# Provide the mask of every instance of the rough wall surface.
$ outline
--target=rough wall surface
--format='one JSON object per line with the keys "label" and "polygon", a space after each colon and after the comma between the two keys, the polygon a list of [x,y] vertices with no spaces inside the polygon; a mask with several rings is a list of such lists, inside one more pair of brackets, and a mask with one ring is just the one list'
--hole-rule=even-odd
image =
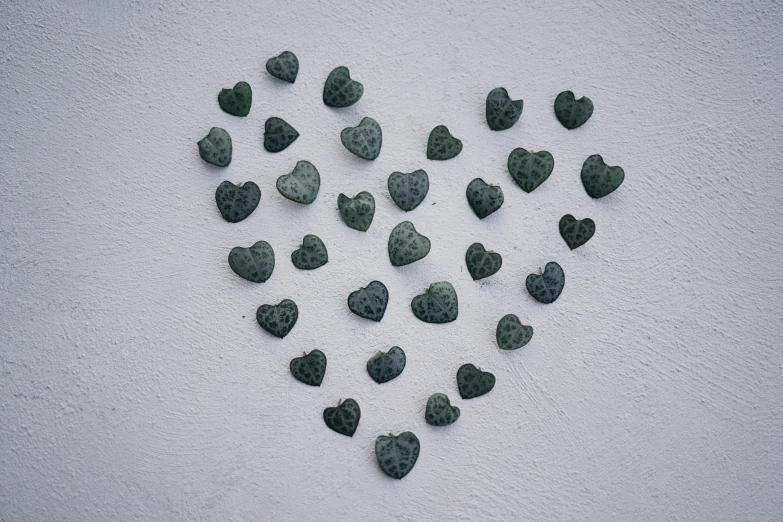
{"label": "rough wall surface", "polygon": [[[516,4],[512,2],[239,2],[4,2],[0,9],[0,297],[0,520],[327,520],[780,520],[783,516],[783,411],[781,173],[783,10],[778,2],[632,2]],[[413,430],[423,443],[420,460],[407,478],[396,482],[379,472],[372,449],[377,434]],[[410,298],[439,280],[451,280],[460,296],[459,320],[445,325],[421,324],[409,311]],[[553,152],[556,168],[548,181],[528,196],[514,185],[504,166],[509,152],[518,146]],[[279,261],[271,280],[260,286],[242,281],[227,267],[228,250],[262,239],[273,245]],[[223,222],[214,204],[214,189],[223,180],[258,182],[263,195],[257,212],[239,225]],[[412,266],[393,268],[385,252],[389,230],[406,218],[433,241],[430,256]],[[594,152],[626,170],[626,183],[614,194],[597,202],[586,195],[578,177],[582,161]],[[306,208],[281,198],[274,181],[302,158],[315,163],[322,175],[321,194]],[[372,163],[355,158],[340,145],[339,131],[366,116],[375,118],[384,128],[382,155]],[[409,215],[396,208],[384,188],[390,172],[428,171],[431,194]],[[374,279],[385,281],[392,297],[384,320],[377,324],[352,315],[345,304],[348,293]],[[523,277],[552,259],[563,265],[567,280],[562,297],[551,306],[540,305],[525,294]],[[255,308],[287,297],[299,303],[300,322],[284,341],[270,337],[255,324]],[[321,103],[322,81],[339,64],[365,85],[363,100],[348,109],[332,110]],[[525,104],[517,126],[498,134],[484,122],[485,95],[500,85]],[[345,227],[335,206],[338,193],[373,192],[378,208],[371,229],[364,234]],[[597,107],[590,122],[567,132],[553,117],[553,97],[566,88],[591,97]],[[374,351],[397,344],[407,350],[408,367],[400,378],[379,387],[363,367]],[[463,193],[475,176],[500,185],[507,196],[502,209],[482,222],[473,215]],[[195,143],[213,126],[225,127],[234,139],[234,161],[224,170],[200,161]],[[330,357],[324,385],[312,389],[294,381],[286,368],[291,358],[316,347]],[[494,345],[494,324],[508,312],[536,328],[532,343],[517,353],[503,353]],[[454,374],[464,361],[495,372],[498,384],[488,396],[459,401]],[[348,396],[362,404],[362,420],[352,440],[325,428],[321,410]],[[464,251],[475,240],[505,256],[499,274],[475,284],[464,266]],[[308,232],[319,235],[329,248],[330,263],[314,272],[297,271],[288,257]],[[464,153],[447,163],[425,160],[426,135],[440,123],[464,141]],[[558,220],[565,212],[596,220],[598,232],[587,245],[571,253],[558,234]],[[242,120],[219,111],[215,95],[241,79],[253,85],[254,99],[250,116]],[[280,115],[302,133],[290,148],[273,156],[262,149],[264,120]],[[463,410],[459,422],[447,428],[428,427],[423,416],[426,398],[441,390]],[[298,54],[302,68],[294,86],[267,76],[265,60],[288,48]]]}

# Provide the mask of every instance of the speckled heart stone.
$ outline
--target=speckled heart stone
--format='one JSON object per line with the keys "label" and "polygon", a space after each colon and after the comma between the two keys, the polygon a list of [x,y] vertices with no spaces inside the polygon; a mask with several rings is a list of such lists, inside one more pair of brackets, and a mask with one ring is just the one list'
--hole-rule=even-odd
{"label": "speckled heart stone", "polygon": [[376,439],[375,448],[376,457],[381,470],[387,475],[396,479],[401,479],[407,475],[413,468],[418,458],[420,451],[420,443],[416,435],[410,432],[405,432],[395,436],[393,434],[380,436]]}
{"label": "speckled heart stone", "polygon": [[266,63],[266,69],[271,76],[290,83],[295,83],[299,68],[299,62],[295,54],[289,51],[284,51],[278,56],[270,58]]}
{"label": "speckled heart stone", "polygon": [[376,159],[380,153],[382,144],[382,131],[380,125],[373,119],[369,117],[365,117],[361,121],[359,125],[355,127],[347,127],[341,131],[341,139],[342,143],[346,149],[358,157],[370,161]]}
{"label": "speckled heart stone", "polygon": [[259,241],[247,248],[241,247],[234,247],[230,252],[228,258],[229,265],[234,272],[242,278],[252,282],[263,283],[271,277],[275,263],[275,258],[273,248],[265,241]]}
{"label": "speckled heart stone", "polygon": [[526,192],[530,193],[547,180],[554,168],[554,160],[552,156],[548,151],[530,152],[523,148],[516,148],[510,154],[508,158],[507,165],[508,170],[512,178],[519,187]]}
{"label": "speckled heart stone", "polygon": [[304,160],[300,160],[296,165],[292,172],[281,176],[277,179],[276,186],[281,195],[292,201],[303,204],[309,204],[316,200],[320,186],[320,176],[318,171],[313,164]]}
{"label": "speckled heart stone", "polygon": [[223,111],[231,115],[243,117],[247,116],[250,110],[252,102],[252,91],[250,85],[244,81],[240,81],[231,89],[224,88],[218,95],[218,99],[219,105]]}
{"label": "speckled heart stone", "polygon": [[368,373],[373,380],[379,384],[387,382],[399,376],[404,370],[406,363],[406,355],[403,349],[397,346],[393,346],[388,352],[379,352],[369,359],[366,366]]}
{"label": "speckled heart stone", "polygon": [[456,292],[452,285],[448,282],[437,282],[431,284],[425,293],[414,297],[411,303],[411,307],[414,314],[418,319],[428,323],[438,324],[447,323],[455,320],[458,315],[458,301]]}
{"label": "speckled heart stone", "polygon": [[439,125],[434,128],[429,135],[427,149],[427,158],[431,160],[447,160],[456,157],[462,150],[463,146],[461,141],[451,135],[447,127],[443,125]]}
{"label": "speckled heart stone", "polygon": [[618,166],[607,166],[600,155],[591,155],[584,162],[581,172],[581,177],[585,190],[589,196],[596,199],[601,198],[615,191],[624,182],[624,172],[622,168]]}
{"label": "speckled heart stone", "polygon": [[393,172],[389,177],[387,184],[390,195],[392,199],[399,208],[407,212],[415,209],[424,199],[428,193],[429,185],[429,181],[427,173],[420,169],[410,173]]}
{"label": "speckled heart stone", "polygon": [[362,191],[353,198],[350,198],[341,193],[338,197],[338,209],[343,220],[348,227],[356,230],[364,232],[368,230],[373,220],[375,209],[375,201],[373,196],[368,192]]}
{"label": "speckled heart stone", "polygon": [[327,364],[327,359],[324,353],[316,348],[309,353],[305,353],[302,357],[298,357],[291,360],[289,366],[291,373],[296,379],[305,384],[312,386],[320,386],[324,377]]}
{"label": "speckled heart stone", "polygon": [[348,296],[347,302],[350,310],[361,317],[375,321],[379,321],[383,318],[388,303],[389,295],[387,288],[381,281],[372,281],[368,285],[353,292]]}
{"label": "speckled heart stone", "polygon": [[488,95],[486,101],[486,119],[489,127],[495,131],[500,131],[509,129],[518,121],[522,113],[523,107],[523,100],[512,101],[506,89],[499,87],[492,90]]}
{"label": "speckled heart stone", "polygon": [[256,314],[257,321],[262,328],[276,337],[283,338],[292,330],[298,319],[298,306],[291,300],[285,299],[276,305],[272,305],[264,304],[259,307]]}
{"label": "speckled heart stone", "polygon": [[293,252],[291,258],[295,267],[304,270],[311,270],[316,269],[324,265],[328,262],[328,253],[325,245],[320,238],[311,234],[309,234],[304,237],[301,247]]}
{"label": "speckled heart stone", "polygon": [[217,188],[215,196],[217,206],[221,214],[225,220],[231,223],[236,223],[245,219],[253,212],[260,202],[261,196],[260,188],[253,182],[242,183],[235,185],[228,181],[223,181]]}
{"label": "speckled heart stone", "polygon": [[476,178],[470,182],[466,190],[466,196],[469,203],[475,214],[482,220],[499,209],[502,205],[504,201],[504,195],[502,190],[499,186],[489,185],[484,182],[482,178]]}
{"label": "speckled heart stone", "polygon": [[464,399],[472,399],[484,395],[493,389],[495,382],[495,377],[492,373],[482,371],[471,364],[464,364],[458,369],[457,376],[457,383],[460,395]]}
{"label": "speckled heart stone", "polygon": [[491,251],[487,252],[481,243],[473,243],[467,250],[465,258],[467,268],[473,280],[479,280],[490,276],[498,272],[502,265],[502,255]]}
{"label": "speckled heart stone", "polygon": [[299,137],[299,133],[292,126],[282,119],[277,117],[271,117],[265,121],[264,148],[268,151],[274,153],[280,152],[289,146]]}
{"label": "speckled heart stone", "polygon": [[393,266],[402,266],[410,264],[425,257],[429,253],[431,246],[430,240],[425,236],[418,233],[412,223],[408,221],[404,221],[396,226],[391,233],[388,242],[388,251],[390,260]]}
{"label": "speckled heart stone", "polygon": [[555,98],[554,107],[555,113],[557,118],[564,127],[570,130],[576,129],[588,121],[593,112],[593,104],[591,100],[584,96],[577,101],[572,91],[563,91]]}
{"label": "speckled heart stone", "polygon": [[213,127],[208,134],[197,143],[198,145],[200,157],[205,161],[216,166],[225,167],[230,164],[232,157],[232,141],[230,136],[223,128]]}
{"label": "speckled heart stone", "polygon": [[361,415],[360,407],[354,399],[349,398],[340,402],[337,407],[329,407],[324,410],[323,415],[324,421],[327,426],[334,431],[340,434],[352,437],[356,431]]}
{"label": "speckled heart stone", "polygon": [[541,303],[549,304],[555,301],[560,295],[564,287],[565,278],[564,271],[558,263],[554,262],[550,262],[546,264],[543,274],[528,274],[526,281],[526,287],[531,296]]}
{"label": "speckled heart stone", "polygon": [[460,408],[451,405],[447,395],[442,393],[436,393],[431,395],[427,402],[425,412],[425,420],[429,425],[436,426],[447,426],[457,421],[460,416]]}
{"label": "speckled heart stone", "polygon": [[531,339],[533,335],[533,327],[522,324],[517,316],[513,314],[506,314],[498,323],[496,330],[496,339],[499,347],[504,350],[516,350],[526,345]]}
{"label": "speckled heart stone", "polygon": [[331,71],[325,83],[323,93],[323,100],[325,104],[330,107],[339,108],[347,107],[359,101],[363,94],[363,85],[360,83],[351,79],[349,69],[343,66],[340,66]]}
{"label": "speckled heart stone", "polygon": [[589,218],[578,220],[568,213],[562,217],[559,223],[559,230],[562,237],[571,250],[573,250],[583,245],[592,238],[596,230],[595,222]]}

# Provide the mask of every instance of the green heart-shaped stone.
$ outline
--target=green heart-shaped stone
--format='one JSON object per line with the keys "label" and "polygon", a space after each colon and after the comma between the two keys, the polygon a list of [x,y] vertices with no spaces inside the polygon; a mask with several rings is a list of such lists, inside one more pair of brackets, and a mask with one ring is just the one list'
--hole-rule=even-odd
{"label": "green heart-shaped stone", "polygon": [[511,128],[520,118],[523,108],[523,100],[512,101],[506,89],[499,87],[492,90],[488,95],[486,101],[486,118],[488,125],[492,130],[497,131],[505,130]]}
{"label": "green heart-shaped stone", "polygon": [[205,161],[216,166],[225,167],[230,164],[232,157],[232,141],[230,136],[223,128],[213,127],[207,136],[198,141],[198,145],[200,157]]}
{"label": "green heart-shaped stone", "polygon": [[347,301],[350,310],[361,317],[375,321],[379,321],[383,318],[388,303],[389,295],[387,288],[381,281],[372,281],[367,286],[353,292],[349,296]]}
{"label": "green heart-shaped stone", "polygon": [[314,235],[309,234],[304,237],[301,247],[293,252],[291,256],[292,262],[295,267],[304,270],[311,270],[316,269],[324,265],[328,262],[328,253],[326,247],[320,238]]}
{"label": "green heart-shaped stone", "polygon": [[368,230],[373,220],[375,209],[375,201],[372,195],[368,192],[362,191],[353,198],[350,198],[341,193],[338,197],[338,209],[343,220],[348,227],[363,232]]}
{"label": "green heart-shaped stone", "polygon": [[295,54],[289,51],[284,51],[279,55],[269,59],[266,63],[266,70],[274,77],[290,83],[294,83],[298,74],[299,62]]}
{"label": "green heart-shaped stone", "polygon": [[605,196],[616,190],[624,182],[624,172],[622,168],[618,166],[607,166],[600,155],[591,155],[584,162],[581,172],[581,177],[585,190],[590,197],[597,199]]}
{"label": "green heart-shaped stone", "polygon": [[363,94],[363,85],[360,83],[351,79],[349,69],[343,65],[334,69],[329,75],[325,83],[323,93],[323,100],[326,105],[330,107],[339,108],[347,107],[359,101]]}
{"label": "green heart-shaped stone", "polygon": [[234,247],[229,254],[228,261],[231,268],[236,274],[245,279],[252,282],[260,283],[264,282],[270,278],[274,268],[275,262],[274,252],[271,246],[265,241],[259,241],[247,248],[241,247]]}
{"label": "green heart-shaped stone", "polygon": [[240,81],[231,89],[222,89],[218,96],[219,105],[223,111],[229,114],[242,117],[247,116],[250,110],[252,102],[252,91],[250,85],[244,81]]}
{"label": "green heart-shaped stone", "polygon": [[324,410],[323,415],[324,421],[329,428],[340,434],[352,437],[357,429],[361,414],[360,408],[358,404],[354,399],[349,398],[340,402],[337,407],[329,407]]}
{"label": "green heart-shaped stone", "polygon": [[570,130],[576,129],[588,121],[593,112],[593,103],[589,98],[585,97],[576,100],[572,91],[562,91],[556,98],[554,104],[555,113],[557,118],[564,127]]}
{"label": "green heart-shaped stone", "polygon": [[582,220],[578,220],[568,213],[562,217],[559,223],[559,230],[562,237],[571,250],[575,249],[585,244],[594,234],[596,230],[595,222],[591,218],[586,218]]}
{"label": "green heart-shaped stone", "polygon": [[431,160],[447,160],[456,157],[462,150],[463,146],[461,141],[451,135],[447,127],[443,125],[439,125],[434,128],[429,135],[427,149],[427,158]]}
{"label": "green heart-shaped stone", "polygon": [[464,364],[458,369],[457,376],[457,383],[460,395],[464,399],[472,399],[484,395],[493,389],[495,382],[495,377],[492,373],[482,371],[471,364]]}
{"label": "green heart-shaped stone", "polygon": [[367,370],[372,379],[379,384],[387,382],[395,378],[401,374],[405,367],[406,363],[406,355],[403,349],[397,346],[393,346],[388,352],[379,352],[367,361]]}
{"label": "green heart-shaped stone", "polygon": [[394,172],[389,176],[387,184],[390,195],[397,206],[404,211],[410,211],[416,208],[424,199],[428,193],[429,185],[429,181],[427,173],[423,170],[419,169],[411,173]]}
{"label": "green heart-shaped stone", "polygon": [[548,151],[530,152],[523,148],[516,148],[510,154],[508,158],[507,165],[508,170],[512,178],[519,187],[526,192],[530,193],[547,180],[554,168],[554,160],[552,156]]}
{"label": "green heart-shaped stone", "polygon": [[342,143],[346,149],[358,157],[367,160],[373,160],[377,158],[380,153],[382,144],[382,131],[380,125],[373,119],[369,117],[363,118],[358,126],[344,128],[341,132],[341,139]]}
{"label": "green heart-shaped stone", "polygon": [[411,303],[411,307],[414,314],[418,319],[428,323],[439,324],[454,321],[458,315],[458,300],[456,292],[452,285],[448,282],[437,282],[431,284],[425,293],[414,297]]}
{"label": "green heart-shaped stone", "polygon": [[564,271],[558,263],[554,262],[550,262],[546,264],[543,274],[529,274],[526,279],[526,287],[531,296],[541,303],[548,304],[554,302],[560,295],[564,287],[565,278]]}
{"label": "green heart-shaped stone", "polygon": [[291,173],[281,176],[277,179],[276,186],[281,195],[294,202],[305,204],[310,204],[316,199],[320,186],[320,176],[318,171],[313,164],[304,160],[298,161],[294,169]]}
{"label": "green heart-shaped stone", "polygon": [[268,151],[274,153],[279,152],[285,149],[295,141],[299,137],[299,133],[292,126],[282,119],[277,117],[271,117],[265,121],[264,148]]}
{"label": "green heart-shaped stone", "polygon": [[467,250],[465,258],[468,270],[473,280],[479,280],[490,276],[498,272],[502,265],[502,259],[501,255],[491,251],[487,252],[481,243],[473,243]]}
{"label": "green heart-shaped stone", "polygon": [[396,226],[391,233],[388,242],[388,249],[389,257],[393,266],[403,266],[414,262],[423,258],[429,253],[431,246],[430,240],[425,236],[418,233],[412,223],[408,221],[404,221]]}
{"label": "green heart-shaped stone", "polygon": [[218,187],[215,195],[217,207],[225,220],[231,223],[239,222],[245,219],[253,212],[260,202],[261,194],[260,188],[253,182],[242,183],[235,185],[228,181],[223,181]]}
{"label": "green heart-shaped stone", "polygon": [[476,178],[470,182],[466,190],[466,196],[469,203],[475,214],[482,220],[500,208],[504,201],[504,197],[502,189],[498,186],[490,185],[486,184],[481,178]]}
{"label": "green heart-shaped stone", "polygon": [[526,345],[531,339],[533,335],[533,328],[530,326],[522,325],[518,317],[513,314],[506,314],[498,323],[496,330],[496,339],[500,348],[504,350],[516,350]]}
{"label": "green heart-shaped stone", "polygon": [[291,300],[285,299],[276,305],[272,305],[264,304],[259,307],[256,314],[257,321],[262,328],[276,337],[283,338],[292,330],[298,319],[298,306]]}
{"label": "green heart-shaped stone", "polygon": [[425,412],[425,420],[429,425],[436,426],[446,426],[452,424],[458,420],[460,416],[460,408],[451,405],[447,395],[442,393],[436,393],[431,395],[427,402]]}
{"label": "green heart-shaped stone", "polygon": [[420,443],[417,437],[412,432],[405,432],[395,436],[391,434],[388,436],[383,435],[376,438],[375,449],[377,461],[382,471],[389,476],[396,479],[401,479],[409,473],[414,466],[418,458],[420,451]]}
{"label": "green heart-shaped stone", "polygon": [[305,384],[312,386],[320,386],[324,377],[327,364],[327,360],[325,354],[319,350],[315,349],[309,353],[305,353],[302,357],[298,357],[291,360],[289,365],[291,373],[296,379]]}

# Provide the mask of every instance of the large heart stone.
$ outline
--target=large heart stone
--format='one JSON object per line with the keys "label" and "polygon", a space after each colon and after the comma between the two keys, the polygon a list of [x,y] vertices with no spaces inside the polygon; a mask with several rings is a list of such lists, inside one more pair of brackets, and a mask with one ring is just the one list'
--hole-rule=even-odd
{"label": "large heart stone", "polygon": [[228,181],[223,181],[218,187],[215,195],[217,207],[225,220],[231,223],[236,223],[241,221],[248,217],[255,209],[258,205],[261,197],[261,192],[259,187],[253,182],[248,182],[235,185]]}
{"label": "large heart stone", "polygon": [[593,112],[593,103],[589,98],[585,97],[576,100],[572,91],[562,91],[556,98],[554,105],[555,114],[557,118],[564,127],[570,130],[576,129],[588,121]]}
{"label": "large heart stone", "polygon": [[464,364],[458,369],[457,376],[457,383],[460,395],[464,399],[470,399],[481,396],[492,390],[495,384],[495,377],[492,373],[482,371],[471,364]]}
{"label": "large heart stone", "polygon": [[533,333],[532,326],[522,325],[518,317],[513,314],[506,314],[498,323],[496,330],[496,339],[499,347],[504,350],[515,350],[524,346],[531,340]]}
{"label": "large heart stone", "polygon": [[291,83],[295,83],[299,68],[299,62],[295,54],[289,51],[284,51],[278,56],[270,58],[266,63],[266,68],[270,75],[281,80]]}
{"label": "large heart stone", "polygon": [[582,220],[578,220],[568,213],[562,217],[559,223],[559,230],[562,237],[571,250],[575,249],[585,244],[594,235],[596,228],[594,221],[590,218],[586,218]]}
{"label": "large heart stone", "polygon": [[281,195],[294,202],[305,204],[309,204],[316,200],[320,186],[320,176],[318,171],[313,164],[304,160],[298,161],[291,173],[281,176],[277,179],[276,186]]}
{"label": "large heart stone", "polygon": [[530,152],[523,148],[516,148],[510,154],[508,158],[507,165],[508,170],[515,183],[525,192],[530,193],[548,179],[552,172],[554,167],[554,160],[552,156],[548,151]]}
{"label": "large heart stone", "polygon": [[526,287],[531,296],[541,303],[548,304],[554,302],[560,295],[564,287],[565,278],[564,271],[558,263],[554,262],[550,262],[546,264],[543,274],[528,274],[526,281]]}
{"label": "large heart stone", "polygon": [[389,257],[393,266],[403,266],[414,262],[423,258],[429,253],[431,246],[430,240],[417,232],[413,224],[408,220],[397,225],[391,232],[388,242],[388,249]]}
{"label": "large heart stone", "polygon": [[452,424],[458,420],[460,416],[460,408],[451,405],[447,395],[442,393],[435,393],[428,399],[425,411],[425,421],[432,426],[446,426]]}
{"label": "large heart stone", "polygon": [[363,85],[360,83],[351,79],[349,69],[343,65],[334,69],[329,75],[325,83],[323,93],[323,101],[327,106],[337,108],[347,107],[357,102],[363,96]]}
{"label": "large heart stone", "polygon": [[456,292],[452,285],[448,282],[438,282],[430,285],[427,291],[423,294],[414,297],[411,303],[411,307],[414,314],[417,318],[425,322],[437,324],[450,322],[455,320],[458,315],[458,301]]}
{"label": "large heart stone", "polygon": [[352,437],[357,429],[361,414],[360,408],[358,404],[354,399],[349,398],[339,402],[337,407],[329,407],[324,410],[323,415],[324,421],[329,428],[336,432],[347,436]]}
{"label": "large heart stone", "polygon": [[492,90],[488,95],[486,101],[486,118],[488,125],[492,130],[497,131],[506,130],[512,127],[520,118],[523,108],[523,100],[512,101],[506,89],[499,87]]}
{"label": "large heart stone", "polygon": [[443,125],[439,125],[434,128],[429,135],[427,149],[427,158],[431,160],[447,160],[456,157],[462,150],[463,146],[461,141],[451,135],[447,127]]}
{"label": "large heart stone", "polygon": [[320,386],[324,377],[327,364],[327,360],[325,354],[319,350],[315,349],[308,353],[303,354],[303,356],[292,359],[289,366],[292,374],[296,379],[305,384],[312,386]]}
{"label": "large heart stone", "polygon": [[502,189],[498,186],[490,185],[486,184],[481,178],[476,178],[470,182],[466,190],[466,196],[469,203],[475,214],[482,220],[500,208],[504,201],[504,197]]}
{"label": "large heart stone", "polygon": [[405,367],[406,363],[406,355],[403,349],[395,345],[387,352],[380,351],[367,361],[367,370],[372,379],[379,384],[387,382],[395,378],[401,374]]}
{"label": "large heart stone", "polygon": [[479,280],[490,276],[498,272],[502,265],[502,255],[491,251],[487,252],[481,243],[473,243],[468,249],[465,257],[467,268],[473,280]]}
{"label": "large heart stone", "polygon": [[405,432],[398,435],[380,436],[376,439],[375,448],[376,457],[379,465],[382,471],[389,476],[396,479],[401,479],[411,471],[415,464],[418,458],[420,450],[420,443],[417,437],[411,432]]}
{"label": "large heart stone", "polygon": [[244,81],[240,81],[231,89],[223,88],[218,96],[219,105],[223,111],[229,114],[242,117],[247,116],[250,110],[252,102],[252,91],[250,85]]}
{"label": "large heart stone", "polygon": [[389,177],[387,184],[390,195],[397,206],[404,211],[410,211],[416,208],[424,199],[428,193],[429,185],[429,181],[427,173],[420,169],[410,173],[393,172]]}
{"label": "large heart stone", "polygon": [[361,317],[375,321],[379,321],[383,318],[388,303],[389,295],[387,288],[381,281],[372,281],[367,286],[353,292],[349,295],[347,300],[349,308],[352,312]]}
{"label": "large heart stone", "polygon": [[236,274],[245,279],[252,282],[261,283],[269,279],[273,271],[275,263],[275,257],[272,247],[265,241],[259,241],[247,248],[241,247],[234,247],[229,254],[228,261],[231,268]]}
{"label": "large heart stone", "polygon": [[207,136],[198,141],[198,145],[200,157],[205,161],[216,166],[225,167],[230,164],[232,157],[232,141],[230,135],[222,128],[213,127]]}
{"label": "large heart stone", "polygon": [[372,118],[366,117],[361,120],[359,125],[355,127],[348,127],[342,130],[341,135],[341,141],[345,148],[358,157],[367,160],[373,160],[377,158],[381,151],[382,139],[382,131],[380,125]]}
{"label": "large heart stone", "polygon": [[600,155],[592,155],[585,160],[581,172],[581,177],[585,190],[590,197],[597,199],[605,196],[616,190],[624,182],[624,172],[622,168],[618,166],[607,166]]}
{"label": "large heart stone", "polygon": [[324,265],[328,262],[328,253],[325,245],[320,238],[311,234],[309,234],[304,237],[301,247],[293,252],[291,256],[292,262],[297,268],[304,270],[311,270],[316,269]]}
{"label": "large heart stone", "polygon": [[272,305],[264,304],[259,307],[256,315],[257,321],[262,328],[276,337],[283,338],[292,330],[298,318],[298,306],[291,300],[285,299],[276,305]]}
{"label": "large heart stone", "polygon": [[265,121],[264,148],[268,151],[274,153],[279,152],[285,149],[295,141],[299,137],[299,133],[292,126],[282,119],[277,117],[271,117]]}
{"label": "large heart stone", "polygon": [[363,232],[368,230],[373,220],[375,209],[375,201],[373,196],[368,192],[362,191],[353,198],[350,198],[341,193],[338,197],[338,208],[341,216],[346,225],[351,228]]}

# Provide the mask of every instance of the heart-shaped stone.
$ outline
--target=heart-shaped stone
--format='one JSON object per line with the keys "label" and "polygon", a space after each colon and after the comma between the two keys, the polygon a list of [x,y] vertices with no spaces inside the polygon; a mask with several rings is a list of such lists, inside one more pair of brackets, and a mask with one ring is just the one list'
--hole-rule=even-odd
{"label": "heart-shaped stone", "polygon": [[353,292],[349,295],[347,300],[349,308],[352,312],[361,317],[375,321],[379,321],[383,318],[388,303],[389,295],[387,288],[381,281],[372,281],[367,286]]}
{"label": "heart-shaped stone", "polygon": [[437,282],[430,285],[427,291],[423,294],[415,296],[411,303],[411,307],[414,314],[418,319],[428,323],[439,324],[454,321],[458,315],[458,301],[456,292],[452,285],[448,282]]}
{"label": "heart-shaped stone", "polygon": [[348,227],[363,232],[368,230],[373,220],[375,209],[375,202],[373,196],[368,192],[362,191],[353,198],[350,198],[341,193],[338,197],[338,209],[343,220]]}
{"label": "heart-shaped stone", "polygon": [[244,81],[240,81],[231,89],[223,88],[218,96],[219,105],[223,111],[229,114],[242,117],[247,116],[250,110],[252,102],[252,91],[250,85]]}
{"label": "heart-shaped stone", "polygon": [[516,350],[526,345],[531,339],[533,335],[533,328],[530,326],[522,325],[518,317],[513,314],[506,314],[498,323],[496,330],[496,339],[499,347],[504,350]]}
{"label": "heart-shaped stone", "polygon": [[572,91],[565,91],[558,94],[554,103],[554,109],[557,118],[564,127],[570,130],[576,129],[588,121],[593,112],[593,104],[591,100],[584,96],[577,101]]}
{"label": "heart-shaped stone", "polygon": [[232,141],[230,136],[223,128],[213,127],[207,136],[198,141],[198,145],[200,157],[205,161],[216,166],[225,167],[230,164],[232,157]]}
{"label": "heart-shaped stone", "polygon": [[367,361],[367,370],[372,379],[379,384],[387,382],[395,378],[401,374],[405,367],[406,363],[406,355],[402,348],[394,346],[387,352],[380,351]]}
{"label": "heart-shaped stone", "polygon": [[260,202],[261,194],[260,188],[253,182],[242,183],[235,185],[228,181],[223,181],[217,188],[215,196],[218,209],[225,220],[231,223],[236,223],[245,219],[253,212]]}
{"label": "heart-shaped stone", "polygon": [[493,389],[495,382],[495,377],[492,373],[482,371],[471,364],[464,364],[458,369],[457,376],[457,383],[460,395],[464,399],[472,399],[484,395]]}
{"label": "heart-shaped stone", "polygon": [[357,429],[361,414],[360,408],[358,404],[354,399],[349,398],[339,402],[337,407],[329,407],[324,410],[323,415],[324,421],[329,428],[340,434],[352,437]]}
{"label": "heart-shaped stone", "polygon": [[428,193],[429,185],[429,181],[427,173],[420,169],[410,173],[393,172],[389,177],[387,185],[390,195],[397,206],[404,211],[410,211],[416,208],[424,199]]}
{"label": "heart-shaped stone", "polygon": [[420,443],[417,437],[411,432],[404,432],[396,436],[392,434],[388,436],[383,435],[376,438],[375,451],[378,463],[382,471],[389,476],[396,479],[401,479],[409,473],[417,461],[420,451]]}
{"label": "heart-shaped stone", "polygon": [[367,160],[373,160],[377,158],[380,153],[382,144],[382,131],[380,126],[373,118],[364,117],[358,126],[344,128],[341,132],[341,139],[342,143],[346,149],[358,157]]}
{"label": "heart-shaped stone", "polygon": [[597,199],[605,196],[616,190],[624,182],[624,172],[622,168],[618,166],[607,166],[600,155],[592,155],[585,160],[581,172],[581,177],[585,190],[590,197]]}
{"label": "heart-shaped stone", "polygon": [[284,51],[278,56],[270,58],[266,63],[266,68],[269,74],[278,79],[291,83],[295,83],[299,68],[299,62],[295,54],[289,51]]}
{"label": "heart-shaped stone", "polygon": [[442,393],[436,393],[431,395],[427,402],[425,412],[425,420],[429,425],[436,426],[447,426],[457,421],[460,416],[460,408],[451,405],[447,395]]}
{"label": "heart-shaped stone", "polygon": [[291,173],[281,176],[277,179],[276,186],[281,195],[294,202],[305,204],[310,204],[316,199],[320,186],[320,176],[318,171],[313,164],[304,160],[298,161],[294,169]]}
{"label": "heart-shaped stone", "polygon": [[571,250],[575,249],[585,244],[594,234],[596,230],[595,222],[591,218],[586,218],[582,220],[578,220],[568,213],[562,217],[559,223],[559,228],[560,234]]}
{"label": "heart-shaped stone", "polygon": [[564,287],[565,279],[564,271],[558,263],[554,262],[550,262],[546,264],[543,274],[529,274],[526,279],[526,287],[531,296],[541,303],[548,304],[554,302],[560,295]]}
{"label": "heart-shaped stone", "polygon": [[499,87],[492,90],[488,95],[486,101],[486,118],[488,125],[492,130],[497,131],[505,130],[511,128],[520,118],[523,108],[523,100],[512,101],[506,89]]}
{"label": "heart-shaped stone", "polygon": [[285,299],[276,305],[272,305],[264,304],[259,307],[256,315],[257,321],[262,328],[276,337],[283,338],[292,330],[298,319],[298,306],[291,300]]}
{"label": "heart-shaped stone", "polygon": [[548,179],[552,172],[554,167],[554,160],[552,156],[548,151],[530,152],[523,148],[516,148],[510,154],[508,158],[507,165],[508,170],[515,183],[525,192],[530,193]]}
{"label": "heart-shaped stone", "polygon": [[328,253],[325,245],[320,238],[314,235],[309,234],[304,237],[301,247],[294,251],[291,256],[292,262],[297,268],[304,270],[311,270],[316,269],[324,265],[328,262]]}
{"label": "heart-shaped stone", "polygon": [[323,93],[323,100],[326,105],[330,107],[339,108],[347,107],[359,101],[363,94],[363,85],[360,83],[351,79],[349,69],[343,65],[334,69],[329,75],[325,83]]}
{"label": "heart-shaped stone", "polygon": [[498,186],[486,184],[481,178],[476,178],[469,183],[466,192],[467,199],[475,214],[482,220],[500,208],[504,201],[504,197],[502,189]]}
{"label": "heart-shaped stone", "polygon": [[234,247],[229,254],[228,261],[231,268],[236,274],[245,279],[252,282],[260,283],[264,282],[270,278],[274,268],[275,262],[274,252],[271,246],[265,241],[259,241],[247,248],[241,247]]}
{"label": "heart-shaped stone", "polygon": [[456,157],[462,150],[463,146],[461,141],[451,135],[447,127],[443,125],[439,125],[434,128],[429,135],[427,149],[427,158],[431,160],[447,160]]}
{"label": "heart-shaped stone", "polygon": [[431,246],[430,240],[425,236],[418,233],[412,223],[408,221],[404,221],[397,225],[391,232],[388,242],[388,249],[389,257],[393,266],[403,266],[414,262],[423,258],[429,253]]}
{"label": "heart-shaped stone", "polygon": [[327,364],[327,360],[325,354],[319,350],[315,349],[309,353],[304,353],[302,357],[298,357],[291,360],[289,368],[292,374],[296,379],[305,384],[312,386],[320,386],[324,377]]}
{"label": "heart-shaped stone", "polygon": [[491,251],[487,252],[481,243],[473,243],[467,250],[465,258],[468,270],[473,280],[479,280],[490,276],[498,272],[502,265],[502,259],[501,255]]}
{"label": "heart-shaped stone", "polygon": [[279,152],[285,149],[295,141],[299,137],[299,133],[292,126],[282,119],[277,117],[270,117],[265,123],[264,148],[268,151],[274,153]]}

